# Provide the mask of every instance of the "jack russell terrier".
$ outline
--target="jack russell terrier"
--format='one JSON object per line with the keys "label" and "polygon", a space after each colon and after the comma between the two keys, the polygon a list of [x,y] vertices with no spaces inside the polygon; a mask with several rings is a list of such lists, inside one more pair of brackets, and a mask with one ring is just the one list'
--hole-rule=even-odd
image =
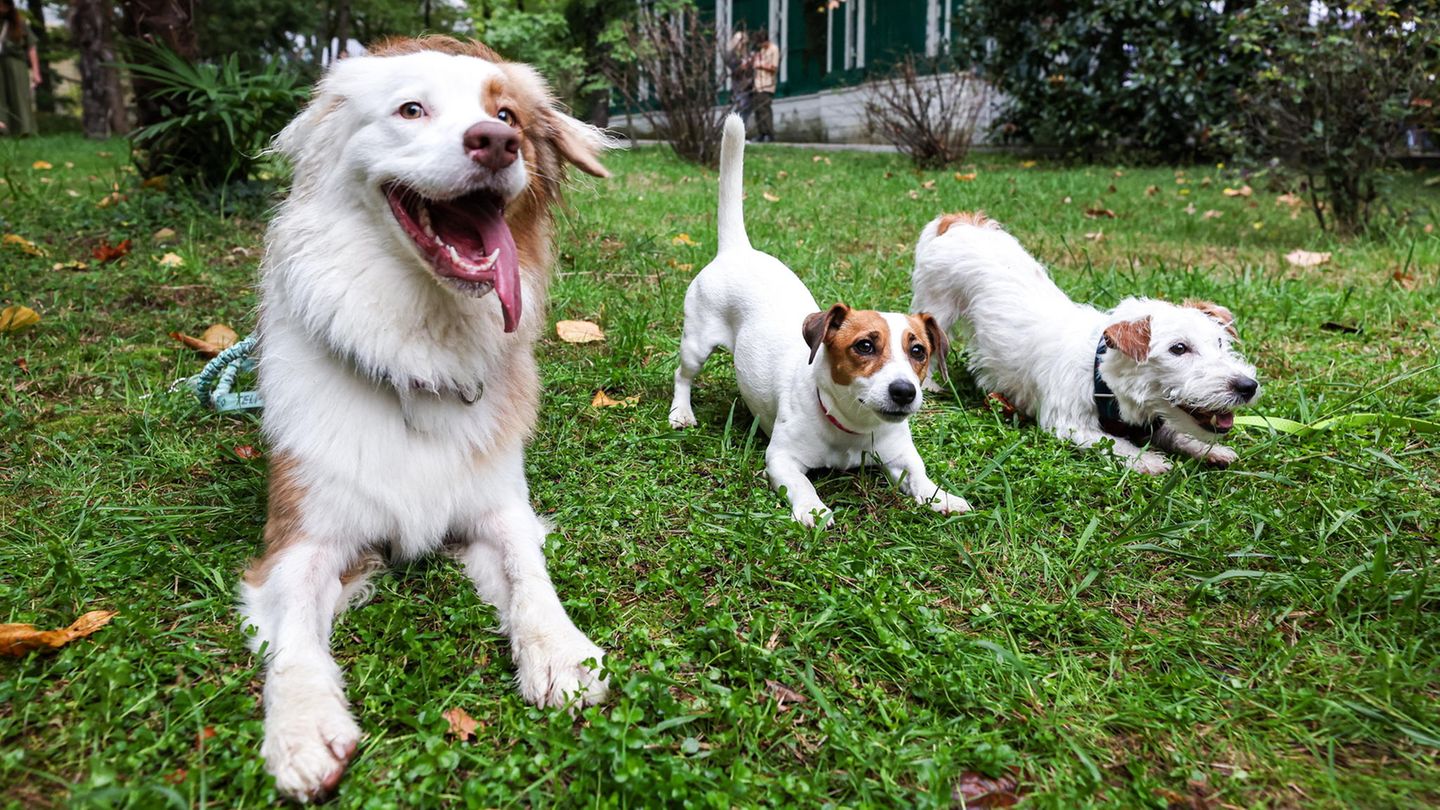
{"label": "jack russell terrier", "polygon": [[946,333],[957,321],[966,324],[968,365],[982,390],[998,393],[1049,432],[1084,448],[1110,438],[1114,452],[1136,471],[1156,475],[1171,469],[1166,457],[1144,446],[1175,451],[1222,466],[1237,460],[1237,453],[1214,442],[1233,426],[1233,409],[1254,401],[1260,392],[1255,369],[1234,350],[1234,315],[1224,307],[1205,301],[1188,301],[1181,305],[1153,299],[1127,297],[1108,313],[1071,300],[1014,238],[982,213],[960,213],[941,216],[924,227],[916,249],[912,309],[932,312]]}
{"label": "jack russell terrier", "polygon": [[806,474],[818,468],[852,469],[872,454],[906,495],[942,514],[970,510],[965,500],[942,490],[929,477],[913,442],[907,421],[922,405],[921,385],[933,355],[943,359],[949,345],[946,333],[931,315],[854,310],[840,302],[823,311],[798,277],[778,259],[752,248],[744,226],[742,197],[744,128],[738,115],[725,120],[721,154],[718,217],[718,254],[689,285],[684,304],[685,320],[669,422],[676,429],[697,425],[691,404],[691,384],[710,354],[721,346],[733,355],[737,381],[745,402],[771,439],[766,454],[766,472],[773,488],[786,492],[794,519],[807,526],[830,524],[831,516]]}

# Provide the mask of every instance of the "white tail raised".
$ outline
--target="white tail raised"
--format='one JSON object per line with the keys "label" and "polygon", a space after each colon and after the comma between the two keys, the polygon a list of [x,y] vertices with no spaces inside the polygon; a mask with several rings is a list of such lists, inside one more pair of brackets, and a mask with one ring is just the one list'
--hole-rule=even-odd
{"label": "white tail raised", "polygon": [[720,159],[718,210],[717,214],[718,236],[718,252],[734,249],[747,249],[751,247],[744,225],[743,202],[743,165],[745,138],[745,128],[742,119],[732,112],[724,120]]}

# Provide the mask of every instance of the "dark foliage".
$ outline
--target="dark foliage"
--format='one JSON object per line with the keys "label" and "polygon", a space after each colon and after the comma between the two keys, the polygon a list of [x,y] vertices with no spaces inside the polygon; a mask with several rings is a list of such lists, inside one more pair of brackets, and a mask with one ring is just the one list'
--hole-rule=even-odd
{"label": "dark foliage", "polygon": [[969,71],[958,71],[950,60],[928,60],[908,54],[887,76],[869,85],[864,102],[866,120],[872,131],[888,140],[921,168],[937,168],[963,161],[971,148],[977,126],[992,97],[988,84]]}

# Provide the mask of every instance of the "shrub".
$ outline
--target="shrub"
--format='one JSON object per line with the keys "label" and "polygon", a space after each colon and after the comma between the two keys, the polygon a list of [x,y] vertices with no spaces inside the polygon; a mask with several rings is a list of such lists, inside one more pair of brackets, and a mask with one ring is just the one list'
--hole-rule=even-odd
{"label": "shrub", "polygon": [[921,168],[937,168],[963,161],[971,148],[978,122],[991,101],[989,85],[972,73],[956,71],[953,63],[946,60],[922,59],[910,54],[895,66],[889,75],[869,85],[863,102],[866,119],[871,130],[889,141]]}
{"label": "shrub", "polygon": [[1383,167],[1402,149],[1407,129],[1435,125],[1434,93],[1440,70],[1440,37],[1436,19],[1415,12],[1412,6],[1371,0],[1340,9],[1316,10],[1308,0],[1277,0],[1257,7],[1235,22],[1235,39],[1258,55],[1258,66],[1240,88],[1229,134],[1239,153],[1255,161],[1269,163],[1302,180],[1320,227],[1350,234],[1367,226],[1377,199]]}
{"label": "shrub", "polygon": [[163,106],[163,117],[158,123],[136,130],[131,137],[141,151],[137,158],[145,175],[175,175],[210,187],[251,178],[271,139],[297,111],[307,94],[307,84],[297,72],[276,61],[256,71],[243,70],[234,54],[213,62],[191,63],[162,46],[140,43],[134,46],[145,51],[145,61],[124,66],[153,83],[151,97]]}
{"label": "shrub", "polygon": [[713,167],[718,164],[722,119],[727,109],[716,103],[721,89],[715,31],[690,3],[675,1],[642,6],[632,19],[618,24],[612,35],[616,52],[611,79],[632,109],[658,109],[654,124],[657,136],[669,142],[676,154],[685,160]]}
{"label": "shrub", "polygon": [[1245,53],[1235,53],[1226,28],[1226,16],[1253,4],[1256,0],[1075,0],[975,0],[966,6],[964,29],[973,35],[956,45],[1006,97],[1002,119],[1008,134],[1088,159],[1123,150],[1128,159],[1185,160],[1206,156],[1217,149],[1211,132],[1229,116],[1233,89],[1245,72]]}

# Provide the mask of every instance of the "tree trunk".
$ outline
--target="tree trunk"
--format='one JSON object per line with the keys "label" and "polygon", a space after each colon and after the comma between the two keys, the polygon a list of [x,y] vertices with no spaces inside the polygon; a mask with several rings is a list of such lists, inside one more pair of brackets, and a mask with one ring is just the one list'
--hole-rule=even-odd
{"label": "tree trunk", "polygon": [[118,93],[118,71],[112,66],[116,59],[113,41],[113,28],[109,3],[104,0],[75,0],[71,4],[69,26],[79,53],[78,59],[81,77],[82,122],[86,137],[100,139],[125,130],[121,99]]}
{"label": "tree trunk", "polygon": [[53,113],[55,109],[54,80],[49,64],[49,33],[44,24],[44,0],[27,0],[31,26],[36,38],[39,63],[42,80],[35,93],[36,106],[40,112]]}
{"label": "tree trunk", "polygon": [[337,59],[347,52],[351,31],[351,0],[336,0],[336,15],[335,32],[336,46],[333,56]]}
{"label": "tree trunk", "polygon": [[[188,61],[197,60],[199,53],[198,41],[195,29],[195,0],[126,0],[122,4],[124,9],[123,33],[128,37],[169,48]],[[137,125],[141,127],[157,123],[164,117],[162,105],[152,97],[153,83],[141,77],[134,77],[133,82],[137,114]],[[138,52],[131,57],[139,61],[144,59],[143,54]]]}

